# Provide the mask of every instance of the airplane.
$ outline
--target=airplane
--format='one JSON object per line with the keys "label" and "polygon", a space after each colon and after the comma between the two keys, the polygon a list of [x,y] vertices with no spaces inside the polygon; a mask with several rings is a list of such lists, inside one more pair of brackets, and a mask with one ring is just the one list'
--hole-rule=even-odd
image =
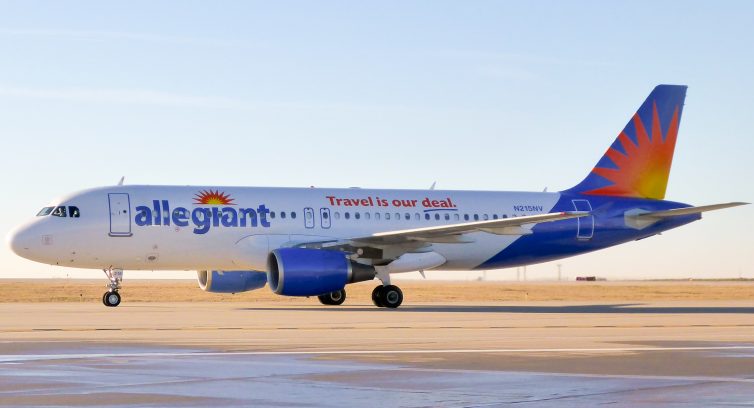
{"label": "airplane", "polygon": [[9,248],[19,256],[45,264],[103,270],[109,282],[102,303],[110,308],[119,305],[124,270],[196,270],[199,288],[210,293],[235,293],[259,289],[267,285],[276,295],[317,297],[323,305],[341,305],[346,299],[345,285],[377,279],[382,282],[371,293],[376,307],[397,308],[404,302],[402,290],[391,282],[391,274],[432,270],[483,270],[522,266],[560,259],[650,237],[697,220],[703,212],[748,204],[739,202],[699,206],[664,200],[687,87],[679,85],[659,85],[653,90],[585,179],[574,187],[558,192],[513,192],[434,190],[420,190],[125,185],[102,187],[76,192],[51,202],[30,221],[8,234]]}

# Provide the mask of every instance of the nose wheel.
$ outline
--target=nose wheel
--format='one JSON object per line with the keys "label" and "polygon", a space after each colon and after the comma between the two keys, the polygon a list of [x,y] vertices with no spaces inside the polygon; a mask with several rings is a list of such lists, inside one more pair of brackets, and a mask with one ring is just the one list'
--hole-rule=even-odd
{"label": "nose wheel", "polygon": [[393,308],[398,308],[402,304],[403,298],[403,294],[400,288],[394,285],[376,286],[372,293],[372,300],[375,306],[380,307]]}
{"label": "nose wheel", "polygon": [[103,300],[103,304],[108,307],[115,307],[119,305],[121,301],[121,297],[119,293],[116,291],[109,291],[104,293],[102,300]]}

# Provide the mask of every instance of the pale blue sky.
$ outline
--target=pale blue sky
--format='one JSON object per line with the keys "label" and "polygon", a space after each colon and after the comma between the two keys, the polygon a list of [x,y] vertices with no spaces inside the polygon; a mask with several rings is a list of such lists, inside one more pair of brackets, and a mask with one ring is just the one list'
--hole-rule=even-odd
{"label": "pale blue sky", "polygon": [[[754,2],[736,2],[503,2],[382,1],[376,2],[202,2],[0,1],[0,181],[4,189],[0,226],[3,234],[58,195],[88,187],[113,184],[124,174],[128,183],[169,184],[423,188],[437,180],[439,189],[556,190],[569,187],[582,179],[653,87],[660,83],[687,84],[689,88],[667,198],[697,204],[753,200],[754,142],[750,128],[754,82]],[[701,222],[637,243],[562,261],[565,275],[592,274],[610,277],[754,277],[754,207],[711,213]],[[0,276],[81,276],[99,278],[102,272],[53,268],[17,258],[4,246],[0,252]],[[529,268],[529,277],[556,276],[554,264]],[[496,276],[515,277],[515,271],[503,271]]]}

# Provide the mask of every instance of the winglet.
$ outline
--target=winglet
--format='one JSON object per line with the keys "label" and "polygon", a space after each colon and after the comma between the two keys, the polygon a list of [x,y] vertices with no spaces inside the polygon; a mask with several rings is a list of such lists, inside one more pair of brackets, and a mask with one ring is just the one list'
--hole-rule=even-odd
{"label": "winglet", "polygon": [[124,183],[125,175],[124,177],[123,175],[117,184],[118,186],[122,186]]}

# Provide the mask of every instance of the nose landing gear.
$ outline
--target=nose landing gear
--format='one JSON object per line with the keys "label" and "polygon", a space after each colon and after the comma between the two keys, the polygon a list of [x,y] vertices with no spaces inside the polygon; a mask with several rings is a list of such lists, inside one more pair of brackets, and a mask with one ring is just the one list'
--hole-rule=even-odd
{"label": "nose landing gear", "polygon": [[103,294],[102,300],[104,305],[110,307],[115,307],[119,305],[121,301],[121,297],[118,292],[121,287],[121,283],[123,278],[123,269],[114,268],[102,269],[109,281],[107,285],[108,291]]}
{"label": "nose landing gear", "polygon": [[109,292],[109,291],[104,293],[103,298],[103,304],[106,306],[111,307],[115,307],[119,305],[121,301],[121,297],[119,293],[116,291]]}

